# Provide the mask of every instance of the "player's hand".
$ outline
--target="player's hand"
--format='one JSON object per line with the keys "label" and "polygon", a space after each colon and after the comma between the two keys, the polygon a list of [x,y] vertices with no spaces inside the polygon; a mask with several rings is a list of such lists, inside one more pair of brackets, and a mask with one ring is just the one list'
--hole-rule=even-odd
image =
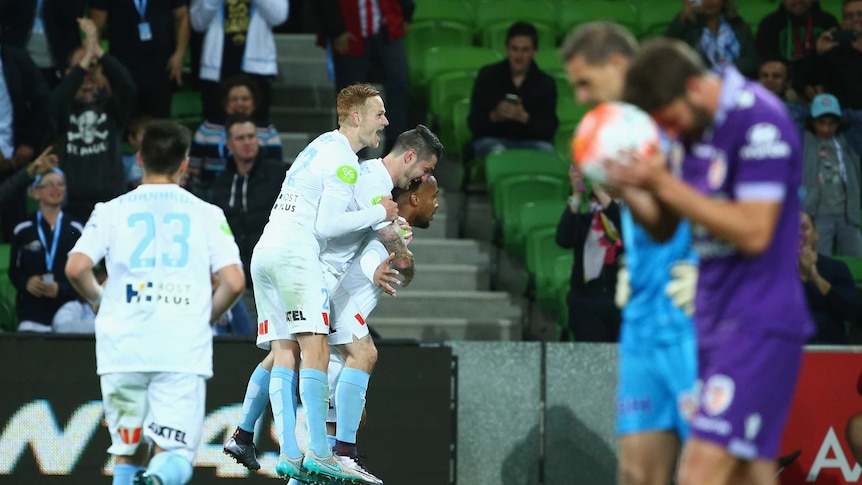
{"label": "player's hand", "polygon": [[414,233],[412,232],[412,228],[403,217],[397,217],[396,222],[400,228],[402,236],[406,246],[412,241]]}
{"label": "player's hand", "polygon": [[669,172],[665,162],[666,158],[662,151],[656,148],[650,156],[643,156],[632,151],[622,152],[618,157],[606,159],[604,163],[607,179],[607,187],[616,188],[629,186],[643,188],[648,190],[653,187],[658,179]]}
{"label": "player's hand", "polygon": [[386,196],[377,203],[383,206],[386,210],[386,216],[385,221],[390,221],[394,220],[398,215],[398,208],[397,204],[393,201],[391,196]]}
{"label": "player's hand", "polygon": [[615,291],[615,296],[614,301],[616,306],[621,309],[625,307],[631,296],[630,274],[627,267],[624,263],[620,265],[617,275],[617,281]]}
{"label": "player's hand", "polygon": [[666,286],[665,292],[675,306],[681,309],[687,316],[691,317],[694,313],[694,307],[698,275],[698,267],[690,261],[681,261],[674,264],[670,271],[672,279]]}
{"label": "player's hand", "polygon": [[41,297],[45,296],[45,291],[44,287],[45,285],[42,280],[42,275],[32,275],[27,281],[25,288],[29,293],[37,297]]}
{"label": "player's hand", "polygon": [[396,296],[396,291],[392,285],[399,285],[402,283],[394,276],[399,274],[399,272],[390,266],[395,257],[395,253],[390,253],[386,260],[385,260],[379,264],[374,273],[374,284],[385,293],[394,297]]}

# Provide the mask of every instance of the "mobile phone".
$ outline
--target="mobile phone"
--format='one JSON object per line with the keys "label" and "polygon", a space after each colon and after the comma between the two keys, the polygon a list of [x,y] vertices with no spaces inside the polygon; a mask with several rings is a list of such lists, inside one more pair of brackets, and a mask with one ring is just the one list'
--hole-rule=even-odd
{"label": "mobile phone", "polygon": [[518,95],[512,94],[510,93],[505,95],[505,100],[516,103],[521,101]]}
{"label": "mobile phone", "polygon": [[833,32],[832,37],[834,41],[840,44],[845,44],[850,43],[856,40],[856,35],[854,31],[850,30],[840,30]]}

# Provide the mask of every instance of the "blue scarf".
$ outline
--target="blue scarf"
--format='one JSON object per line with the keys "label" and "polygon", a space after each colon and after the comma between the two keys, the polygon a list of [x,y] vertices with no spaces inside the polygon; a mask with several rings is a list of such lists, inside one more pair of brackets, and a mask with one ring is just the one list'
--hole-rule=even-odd
{"label": "blue scarf", "polygon": [[719,23],[718,33],[714,35],[707,26],[704,26],[702,35],[699,44],[699,49],[707,58],[712,68],[722,68],[728,65],[732,65],[740,56],[740,44],[730,24],[721,16]]}

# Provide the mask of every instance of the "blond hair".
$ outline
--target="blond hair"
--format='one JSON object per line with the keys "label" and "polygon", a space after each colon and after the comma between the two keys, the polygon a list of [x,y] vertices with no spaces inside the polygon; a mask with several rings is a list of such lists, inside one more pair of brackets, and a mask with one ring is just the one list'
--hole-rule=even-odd
{"label": "blond hair", "polygon": [[344,124],[349,120],[351,113],[365,107],[367,99],[380,95],[380,92],[372,85],[365,83],[357,83],[344,88],[338,93],[337,102],[337,112],[339,125]]}

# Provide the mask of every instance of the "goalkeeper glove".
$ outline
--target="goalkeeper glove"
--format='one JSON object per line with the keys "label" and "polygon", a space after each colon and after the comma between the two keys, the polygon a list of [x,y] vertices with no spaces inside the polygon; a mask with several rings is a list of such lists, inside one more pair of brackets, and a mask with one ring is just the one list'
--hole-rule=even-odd
{"label": "goalkeeper glove", "polygon": [[698,269],[696,265],[688,261],[681,261],[674,264],[670,271],[672,279],[666,286],[665,292],[675,306],[681,309],[687,316],[691,317],[694,313],[694,305],[698,274]]}

